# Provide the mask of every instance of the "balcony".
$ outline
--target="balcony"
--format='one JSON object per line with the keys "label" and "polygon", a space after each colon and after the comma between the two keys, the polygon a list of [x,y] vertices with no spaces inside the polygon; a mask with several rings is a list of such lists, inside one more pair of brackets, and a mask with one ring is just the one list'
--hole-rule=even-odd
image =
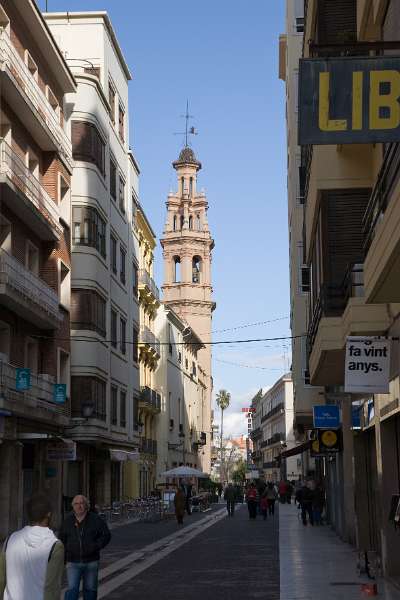
{"label": "balcony", "polygon": [[260,450],[256,450],[251,453],[251,457],[254,462],[257,461],[258,461],[262,458],[262,454]]}
{"label": "balcony", "polygon": [[155,440],[144,438],[139,438],[139,449],[140,453],[156,456],[157,454],[157,441]]}
{"label": "balcony", "polygon": [[261,428],[259,427],[257,427],[257,428],[252,431],[251,430],[250,436],[252,440],[256,440],[261,438],[262,434]]}
{"label": "balcony", "polygon": [[39,181],[26,166],[20,156],[16,154],[5,140],[0,137],[0,182],[2,190],[1,197],[3,202],[37,234],[39,238],[45,241],[54,241],[59,240],[62,234],[62,229],[59,223],[59,208],[43,187]]}
{"label": "balcony", "polygon": [[63,320],[63,315],[59,309],[59,298],[56,292],[37,276],[25,268],[17,259],[0,248],[0,303],[27,320],[44,329],[55,329],[59,328]]}
{"label": "balcony", "polygon": [[260,446],[263,448],[268,447],[281,442],[281,441],[285,441],[285,434],[281,432],[277,433],[276,433],[270,438],[261,442]]}
{"label": "balcony", "polygon": [[269,419],[277,414],[284,412],[285,406],[283,402],[277,405],[264,415],[261,419],[262,423]]}
{"label": "balcony", "polygon": [[0,70],[2,94],[8,103],[18,115],[35,140],[43,150],[59,152],[61,157],[72,172],[73,166],[71,142],[61,124],[58,112],[52,105],[36,81],[35,76],[24,62],[13,45],[7,32],[3,30],[0,34]]}
{"label": "balcony", "polygon": [[400,190],[400,144],[389,144],[366,210],[363,225],[366,256],[365,263],[365,295],[367,303],[374,302],[391,303],[400,302],[400,204],[399,200]]}
{"label": "balcony", "polygon": [[161,412],[161,395],[157,392],[147,386],[141,388],[141,393],[139,398],[139,402],[140,408],[147,410],[155,414]]}
{"label": "balcony", "polygon": [[160,299],[160,295],[159,290],[155,283],[153,279],[145,269],[140,269],[138,273],[138,285],[140,300],[147,305],[154,305],[154,308],[158,308]]}
{"label": "balcony", "polygon": [[312,385],[342,385],[344,380],[344,365],[346,340],[348,336],[356,336],[383,335],[390,325],[390,320],[384,304],[366,304],[364,294],[364,286],[363,267],[361,263],[350,265],[341,286],[323,286],[312,313],[308,332],[309,364],[310,379]]}
{"label": "balcony", "polygon": [[144,326],[140,331],[139,336],[139,349],[142,356],[144,355],[151,360],[157,362],[160,357],[161,353],[160,348],[160,343],[154,334],[148,327]]}
{"label": "balcony", "polygon": [[16,367],[4,361],[0,361],[0,410],[4,411],[8,411],[13,415],[27,417],[32,420],[49,423],[57,425],[67,425],[70,417],[70,402],[68,398],[65,404],[56,404],[53,400],[53,388],[55,381],[54,377],[48,375],[31,373],[31,388],[26,391],[16,391]]}

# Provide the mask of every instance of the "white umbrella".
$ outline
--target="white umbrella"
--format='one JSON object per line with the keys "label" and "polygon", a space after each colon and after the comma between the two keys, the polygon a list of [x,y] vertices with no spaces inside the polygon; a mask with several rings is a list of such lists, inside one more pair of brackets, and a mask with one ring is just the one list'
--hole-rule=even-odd
{"label": "white umbrella", "polygon": [[180,466],[164,472],[161,474],[166,477],[189,477],[204,478],[208,478],[208,474],[196,469],[190,467],[184,466]]}

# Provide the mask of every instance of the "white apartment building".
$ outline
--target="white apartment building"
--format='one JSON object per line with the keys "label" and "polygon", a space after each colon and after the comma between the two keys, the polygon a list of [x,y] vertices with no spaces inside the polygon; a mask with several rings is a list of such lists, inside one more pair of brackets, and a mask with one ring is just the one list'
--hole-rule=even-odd
{"label": "white apartment building", "polygon": [[282,453],[291,450],[295,445],[293,426],[293,384],[291,373],[286,373],[258,400],[260,407],[257,412],[260,416],[260,426],[262,434],[260,444],[260,448],[262,455],[263,472],[266,481],[278,481],[282,478],[296,481],[301,473],[301,463],[296,456],[282,459]]}
{"label": "white apartment building", "polygon": [[161,410],[156,419],[157,439],[157,484],[165,481],[162,472],[183,464],[195,468],[202,469],[204,448],[209,434],[209,423],[206,402],[207,392],[206,375],[199,361],[198,353],[204,347],[202,341],[186,322],[167,306],[163,305],[159,308],[155,323],[156,336],[161,340],[161,357],[154,375],[155,386],[161,391]]}
{"label": "white apartment building", "polygon": [[103,504],[120,499],[123,489],[122,462],[137,459],[138,436],[137,431],[137,411],[139,387],[137,353],[133,332],[138,330],[137,268],[138,264],[138,248],[133,226],[138,188],[139,169],[129,148],[128,87],[131,75],[106,12],[46,13],[45,18],[77,82],[77,93],[68,98],[67,106],[70,113],[74,167],[71,190],[72,212],[72,236],[71,385],[72,417],[77,420],[68,433],[77,443],[77,460],[68,463],[64,494],[67,499],[80,491],[88,495],[92,503]]}

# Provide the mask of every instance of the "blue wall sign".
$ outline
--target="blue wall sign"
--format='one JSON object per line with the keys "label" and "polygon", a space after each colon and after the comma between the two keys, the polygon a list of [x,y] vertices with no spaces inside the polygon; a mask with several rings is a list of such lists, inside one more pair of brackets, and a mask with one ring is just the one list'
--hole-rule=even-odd
{"label": "blue wall sign", "polygon": [[335,429],[341,426],[340,418],[340,414],[339,407],[335,405],[322,405],[318,406],[313,406],[313,413],[314,427],[318,429]]}
{"label": "blue wall sign", "polygon": [[361,429],[361,412],[363,409],[363,405],[356,404],[352,404],[352,409],[351,413],[352,417],[352,429]]}
{"label": "blue wall sign", "polygon": [[16,368],[16,391],[25,391],[31,389],[31,373],[29,368]]}
{"label": "blue wall sign", "polygon": [[64,404],[66,400],[66,384],[54,384],[53,393],[53,399],[55,403],[60,404]]}

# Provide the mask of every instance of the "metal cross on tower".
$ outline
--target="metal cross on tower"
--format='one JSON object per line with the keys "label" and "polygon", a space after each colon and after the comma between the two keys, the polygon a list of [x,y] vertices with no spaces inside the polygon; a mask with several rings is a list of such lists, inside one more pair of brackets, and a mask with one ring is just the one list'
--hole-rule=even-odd
{"label": "metal cross on tower", "polygon": [[189,120],[195,117],[192,117],[194,116],[189,114],[189,108],[188,101],[187,99],[186,113],[185,115],[181,115],[181,118],[185,118],[186,123],[185,126],[185,132],[177,132],[173,134],[176,135],[184,135],[185,137],[185,147],[188,147],[189,143],[188,135],[198,135],[198,133],[193,126],[189,127]]}

